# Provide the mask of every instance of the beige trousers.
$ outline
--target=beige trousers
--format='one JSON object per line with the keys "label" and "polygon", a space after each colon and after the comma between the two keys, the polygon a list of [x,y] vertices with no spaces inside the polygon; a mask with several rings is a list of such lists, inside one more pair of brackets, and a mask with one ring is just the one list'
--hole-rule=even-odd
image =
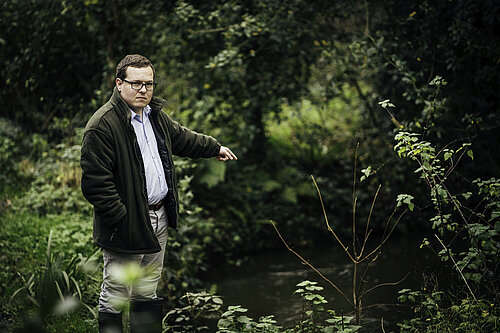
{"label": "beige trousers", "polygon": [[101,286],[101,290],[98,309],[101,312],[120,313],[127,303],[131,300],[145,300],[158,298],[156,292],[159,280],[161,276],[165,251],[167,240],[167,221],[165,207],[161,207],[158,211],[149,210],[152,227],[161,246],[161,251],[156,253],[148,254],[121,254],[103,248],[103,259],[104,263],[103,272],[103,282]]}

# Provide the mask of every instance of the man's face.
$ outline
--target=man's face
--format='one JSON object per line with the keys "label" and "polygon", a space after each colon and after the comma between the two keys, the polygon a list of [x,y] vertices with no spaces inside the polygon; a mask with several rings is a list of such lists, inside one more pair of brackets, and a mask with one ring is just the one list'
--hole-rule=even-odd
{"label": "man's face", "polygon": [[[141,113],[143,108],[151,101],[153,94],[153,90],[147,90],[144,85],[138,90],[133,90],[131,84],[121,79],[117,78],[116,81],[116,85],[122,97],[132,110],[137,113]],[[154,77],[152,68],[150,66],[146,67],[127,67],[125,80],[130,82],[153,83]]]}

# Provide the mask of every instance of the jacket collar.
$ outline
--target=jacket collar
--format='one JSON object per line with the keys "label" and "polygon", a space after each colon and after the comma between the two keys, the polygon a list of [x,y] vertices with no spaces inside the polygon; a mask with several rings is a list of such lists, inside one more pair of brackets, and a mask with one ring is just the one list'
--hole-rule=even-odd
{"label": "jacket collar", "polygon": [[[114,87],[112,95],[110,101],[116,111],[120,116],[126,118],[130,123],[131,113],[128,104],[124,101],[116,87]],[[156,116],[161,109],[168,103],[164,99],[154,96],[149,104],[152,110],[152,114]]]}

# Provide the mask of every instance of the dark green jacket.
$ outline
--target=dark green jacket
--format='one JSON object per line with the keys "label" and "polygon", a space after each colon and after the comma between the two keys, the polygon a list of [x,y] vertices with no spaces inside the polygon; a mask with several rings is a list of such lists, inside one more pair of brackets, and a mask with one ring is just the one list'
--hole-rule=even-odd
{"label": "dark green jacket", "polygon": [[[82,178],[81,185],[82,191],[87,200],[94,206],[93,235],[95,242],[101,247],[121,253],[135,254],[140,253],[152,253],[160,251],[160,247],[150,223],[144,167],[134,129],[130,122],[131,118],[131,110],[115,88],[112,97],[88,121],[84,134],[81,153]],[[162,109],[166,102],[162,99],[153,97],[150,103],[152,110],[150,119],[155,133],[168,187],[168,193],[164,200],[166,206],[169,226],[176,229],[178,217],[178,202],[177,181],[171,154],[193,158],[217,156],[221,145],[213,138],[190,130],[171,119]]]}

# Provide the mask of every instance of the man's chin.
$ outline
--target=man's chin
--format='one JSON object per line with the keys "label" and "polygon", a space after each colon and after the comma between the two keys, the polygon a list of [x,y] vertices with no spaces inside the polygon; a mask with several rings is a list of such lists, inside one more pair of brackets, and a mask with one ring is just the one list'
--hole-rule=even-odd
{"label": "man's chin", "polygon": [[138,102],[134,103],[134,107],[137,108],[142,109],[147,106],[148,103],[145,101],[143,102]]}

